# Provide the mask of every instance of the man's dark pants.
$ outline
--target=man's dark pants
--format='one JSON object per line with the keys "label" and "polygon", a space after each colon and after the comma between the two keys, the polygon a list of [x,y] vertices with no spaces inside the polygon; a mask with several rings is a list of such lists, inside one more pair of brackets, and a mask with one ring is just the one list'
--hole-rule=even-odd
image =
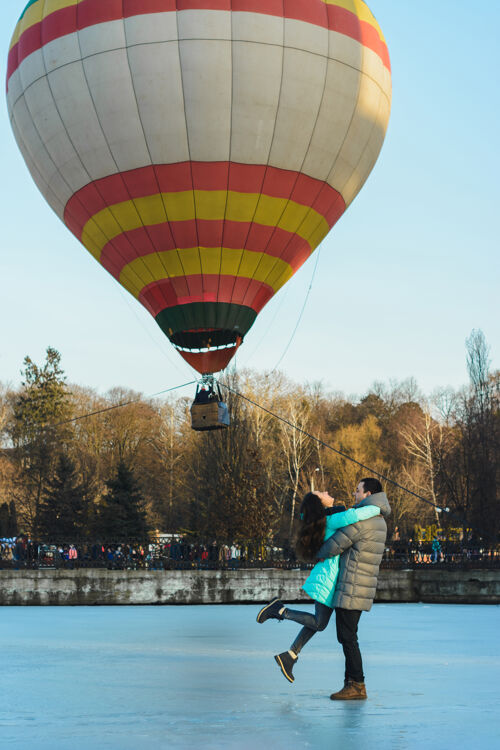
{"label": "man's dark pants", "polygon": [[340,608],[336,608],[336,621],[337,639],[342,646],[345,657],[345,680],[352,680],[356,682],[364,682],[362,660],[358,642],[357,633],[358,625],[361,614],[360,610],[349,610]]}

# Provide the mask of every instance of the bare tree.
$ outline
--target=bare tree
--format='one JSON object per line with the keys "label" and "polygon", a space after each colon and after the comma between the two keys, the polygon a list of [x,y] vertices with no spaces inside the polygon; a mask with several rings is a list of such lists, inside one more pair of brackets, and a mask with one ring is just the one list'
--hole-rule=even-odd
{"label": "bare tree", "polygon": [[[407,466],[403,467],[405,479],[410,484],[410,488],[429,499],[436,506],[441,506],[437,491],[437,479],[441,470],[441,458],[443,451],[445,436],[444,426],[432,418],[428,405],[417,420],[400,430],[400,434],[404,441],[406,451],[413,464],[413,471]],[[440,521],[439,511],[435,508],[436,521]]]}
{"label": "bare tree", "polygon": [[159,476],[163,477],[162,492],[155,493],[156,497],[155,508],[159,521],[164,524],[166,530],[171,531],[175,524],[175,506],[179,504],[183,493],[187,495],[185,457],[188,453],[189,431],[185,400],[170,400],[158,406],[158,418],[157,428],[151,435],[149,443],[157,464],[157,470],[153,473],[154,483],[158,484]]}
{"label": "bare tree", "polygon": [[305,393],[300,394],[294,393],[281,403],[283,408],[282,413],[286,420],[300,429],[295,429],[280,421],[280,440],[285,458],[288,476],[291,482],[290,493],[291,505],[289,527],[289,536],[292,537],[293,524],[295,516],[295,508],[302,470],[314,452],[314,442],[303,432],[309,432],[311,423],[311,406]]}
{"label": "bare tree", "polygon": [[486,411],[490,411],[491,405],[491,382],[489,370],[491,362],[489,355],[489,350],[483,331],[474,328],[466,341],[466,353],[467,368],[469,375],[471,386],[475,397],[474,402],[474,407],[479,415],[484,415]]}

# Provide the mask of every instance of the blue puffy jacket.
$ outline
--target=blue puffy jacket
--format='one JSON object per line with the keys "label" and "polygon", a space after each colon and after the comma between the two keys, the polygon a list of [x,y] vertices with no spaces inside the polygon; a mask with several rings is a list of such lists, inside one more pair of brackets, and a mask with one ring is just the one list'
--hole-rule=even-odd
{"label": "blue puffy jacket", "polygon": [[[326,559],[316,564],[302,587],[312,599],[333,608],[333,601],[339,569],[339,555]],[[325,540],[332,536],[338,529],[373,517],[380,514],[380,508],[373,505],[368,505],[358,508],[351,508],[345,511],[326,516]]]}

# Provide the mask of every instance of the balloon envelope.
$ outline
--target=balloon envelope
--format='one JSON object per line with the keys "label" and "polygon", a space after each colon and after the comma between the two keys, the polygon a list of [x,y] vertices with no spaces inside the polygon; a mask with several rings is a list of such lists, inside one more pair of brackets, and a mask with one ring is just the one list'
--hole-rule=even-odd
{"label": "balloon envelope", "polygon": [[356,196],[373,167],[383,143],[390,113],[391,79],[387,46],[376,20],[362,0],[30,0],[20,19],[11,42],[7,79],[7,100],[13,130],[30,172],[49,204],[98,262],[148,309],[180,354],[199,372],[216,372],[226,366],[262,308],[305,261]]}

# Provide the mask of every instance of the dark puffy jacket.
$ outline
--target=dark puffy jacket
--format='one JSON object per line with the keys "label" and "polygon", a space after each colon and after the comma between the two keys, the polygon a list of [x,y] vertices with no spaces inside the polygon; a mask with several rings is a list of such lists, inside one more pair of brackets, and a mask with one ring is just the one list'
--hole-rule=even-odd
{"label": "dark puffy jacket", "polygon": [[370,495],[354,507],[358,508],[368,505],[377,505],[380,509],[381,515],[339,529],[335,534],[325,541],[317,554],[318,560],[341,554],[340,569],[332,606],[345,609],[370,611],[376,591],[379,567],[385,547],[387,528],[384,518],[390,514],[390,506],[384,492]]}

